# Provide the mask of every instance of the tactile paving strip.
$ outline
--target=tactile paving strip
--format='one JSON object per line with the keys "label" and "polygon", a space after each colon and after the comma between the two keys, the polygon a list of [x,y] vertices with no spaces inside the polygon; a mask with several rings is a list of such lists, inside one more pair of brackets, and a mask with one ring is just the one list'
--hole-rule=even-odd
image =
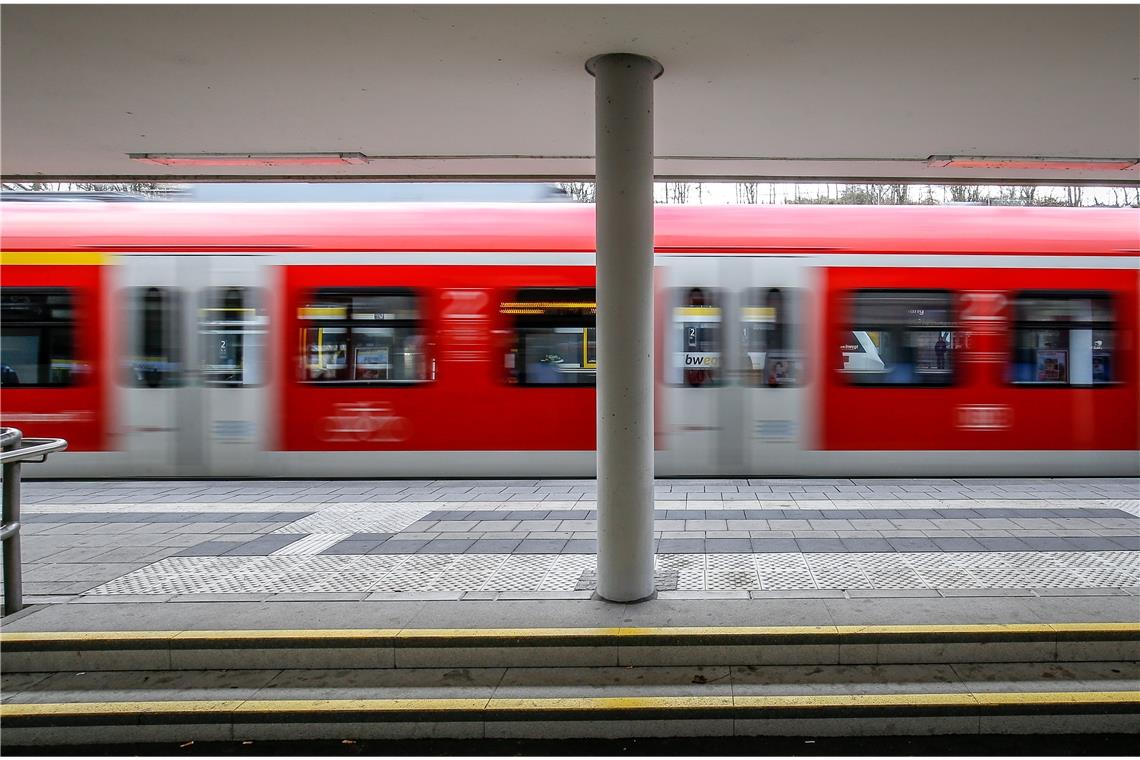
{"label": "tactile paving strip", "polygon": [[[1109,552],[999,553],[859,553],[663,554],[656,557],[656,573],[672,587],[685,591],[808,589],[1140,588],[1140,552]],[[87,591],[91,595],[149,594],[198,594],[358,592],[497,591],[573,591],[583,578],[596,572],[594,555],[413,554],[409,555],[278,555],[263,557],[169,557]]]}

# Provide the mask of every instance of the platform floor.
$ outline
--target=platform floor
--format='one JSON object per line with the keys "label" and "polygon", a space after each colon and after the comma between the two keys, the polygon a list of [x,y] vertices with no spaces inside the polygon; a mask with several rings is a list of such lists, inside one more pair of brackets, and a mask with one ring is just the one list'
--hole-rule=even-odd
{"label": "platform floor", "polygon": [[[24,591],[27,603],[193,602],[589,599],[596,585],[596,484],[591,480],[352,481],[28,481],[24,483]],[[724,599],[774,598],[1140,596],[1140,479],[1004,479],[779,479],[659,480],[656,489],[657,588],[661,598]]]}

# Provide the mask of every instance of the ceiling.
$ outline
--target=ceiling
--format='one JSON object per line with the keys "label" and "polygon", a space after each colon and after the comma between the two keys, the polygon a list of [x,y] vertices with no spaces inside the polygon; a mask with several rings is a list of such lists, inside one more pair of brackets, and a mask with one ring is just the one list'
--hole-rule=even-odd
{"label": "ceiling", "polygon": [[[1102,6],[629,6],[276,6],[8,5],[1,9],[0,169],[7,179],[155,177],[480,178],[573,179],[593,173],[593,83],[583,63],[598,52],[633,52],[655,57],[666,69],[655,88],[656,170],[659,177],[985,179],[1139,183],[1140,169],[1073,164],[1071,160],[1140,158],[1140,8],[1134,5]],[[275,166],[159,165],[129,155],[201,154],[364,154],[358,163]],[[1068,159],[1031,168],[947,168],[930,156],[1045,157]]]}

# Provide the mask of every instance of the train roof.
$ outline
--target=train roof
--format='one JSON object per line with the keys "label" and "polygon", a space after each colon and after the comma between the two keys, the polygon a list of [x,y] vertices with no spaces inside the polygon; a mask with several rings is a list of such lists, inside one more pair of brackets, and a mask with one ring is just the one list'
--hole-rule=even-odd
{"label": "train roof", "polygon": [[[90,204],[67,203],[3,204],[0,248],[11,251],[152,251],[156,252],[299,251],[592,252],[595,248],[595,207],[589,204],[331,204],[255,203],[229,204],[163,202]],[[1135,255],[1140,252],[1140,209],[901,206],[656,206],[655,211],[655,247],[659,253],[949,253],[1043,255]]]}

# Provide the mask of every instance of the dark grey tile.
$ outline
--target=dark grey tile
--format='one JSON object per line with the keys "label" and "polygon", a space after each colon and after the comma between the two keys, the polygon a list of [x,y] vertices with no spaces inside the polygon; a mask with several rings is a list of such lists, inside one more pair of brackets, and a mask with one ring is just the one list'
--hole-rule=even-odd
{"label": "dark grey tile", "polygon": [[1032,551],[1064,551],[1068,549],[1068,544],[1067,539],[1059,537],[1049,537],[1027,536],[1021,539],[1029,546]]}
{"label": "dark grey tile", "polygon": [[704,553],[705,549],[705,539],[701,538],[661,538],[659,545],[659,552],[665,554],[697,554]]}
{"label": "dark grey tile", "polygon": [[546,513],[545,519],[572,520],[587,519],[587,510],[553,510]]}
{"label": "dark grey tile", "polygon": [[795,541],[800,551],[805,553],[822,552],[842,552],[846,550],[842,539],[834,538],[797,538]]}
{"label": "dark grey tile", "polygon": [[379,544],[368,552],[370,554],[405,554],[416,553],[428,543],[428,539],[405,539],[393,538]]}
{"label": "dark grey tile", "polygon": [[706,514],[705,519],[709,519],[728,520],[728,519],[741,520],[745,519],[745,510],[736,510],[724,509],[722,510],[706,510]]}
{"label": "dark grey tile", "polygon": [[[1127,541],[1130,537],[1073,536],[1066,539],[1071,550],[1080,551],[1110,551],[1117,550],[1121,546],[1116,542],[1122,539]],[[1133,544],[1130,548],[1136,549],[1140,547],[1140,541],[1133,539]]]}
{"label": "dark grey tile", "polygon": [[567,539],[525,539],[520,542],[518,546],[514,549],[513,553],[518,554],[551,554],[560,553],[563,548],[567,543]]}
{"label": "dark grey tile", "polygon": [[754,520],[781,519],[785,519],[786,515],[785,510],[766,509],[752,510],[745,510],[745,519]]}
{"label": "dark grey tile", "polygon": [[351,538],[345,540],[360,541],[375,541],[380,542],[385,541],[397,534],[391,533],[357,533],[352,535]]}
{"label": "dark grey tile", "polygon": [[230,542],[216,542],[206,541],[183,549],[172,556],[221,556],[234,548],[234,543]]}
{"label": "dark grey tile", "polygon": [[1110,539],[1120,548],[1133,551],[1140,550],[1140,536],[1114,536]]}
{"label": "dark grey tile", "polygon": [[365,554],[382,543],[380,540],[344,540],[327,548],[320,553],[323,555],[344,555]]}
{"label": "dark grey tile", "polygon": [[705,553],[752,553],[751,540],[747,538],[705,538]]}
{"label": "dark grey tile", "polygon": [[769,539],[755,538],[750,539],[753,552],[760,553],[781,553],[800,552],[795,539],[789,538],[773,538]]}
{"label": "dark grey tile", "polygon": [[518,510],[509,512],[504,515],[496,514],[495,520],[538,520],[545,519],[549,511],[539,510]]}
{"label": "dark grey tile", "polygon": [[1030,551],[1030,546],[1019,539],[1011,537],[978,537],[973,540],[978,542],[985,551]]}
{"label": "dark grey tile", "polygon": [[909,551],[928,552],[941,550],[933,540],[924,538],[887,538],[888,543],[897,551],[904,552]]}
{"label": "dark grey tile", "polygon": [[462,553],[473,543],[475,539],[461,539],[442,538],[429,540],[417,553],[443,554],[458,553]]}
{"label": "dark grey tile", "polygon": [[976,540],[968,537],[950,537],[946,538],[935,538],[934,541],[941,550],[954,552],[961,551],[965,552],[974,551],[984,551],[985,547]]}
{"label": "dark grey tile", "polygon": [[597,552],[597,542],[593,539],[569,539],[563,547],[560,553],[565,554],[593,554]]}
{"label": "dark grey tile", "polygon": [[887,540],[879,538],[843,538],[841,540],[845,550],[852,552],[893,552],[895,550]]}
{"label": "dark grey tile", "polygon": [[475,554],[511,554],[520,543],[520,539],[477,539],[466,549],[464,553]]}

